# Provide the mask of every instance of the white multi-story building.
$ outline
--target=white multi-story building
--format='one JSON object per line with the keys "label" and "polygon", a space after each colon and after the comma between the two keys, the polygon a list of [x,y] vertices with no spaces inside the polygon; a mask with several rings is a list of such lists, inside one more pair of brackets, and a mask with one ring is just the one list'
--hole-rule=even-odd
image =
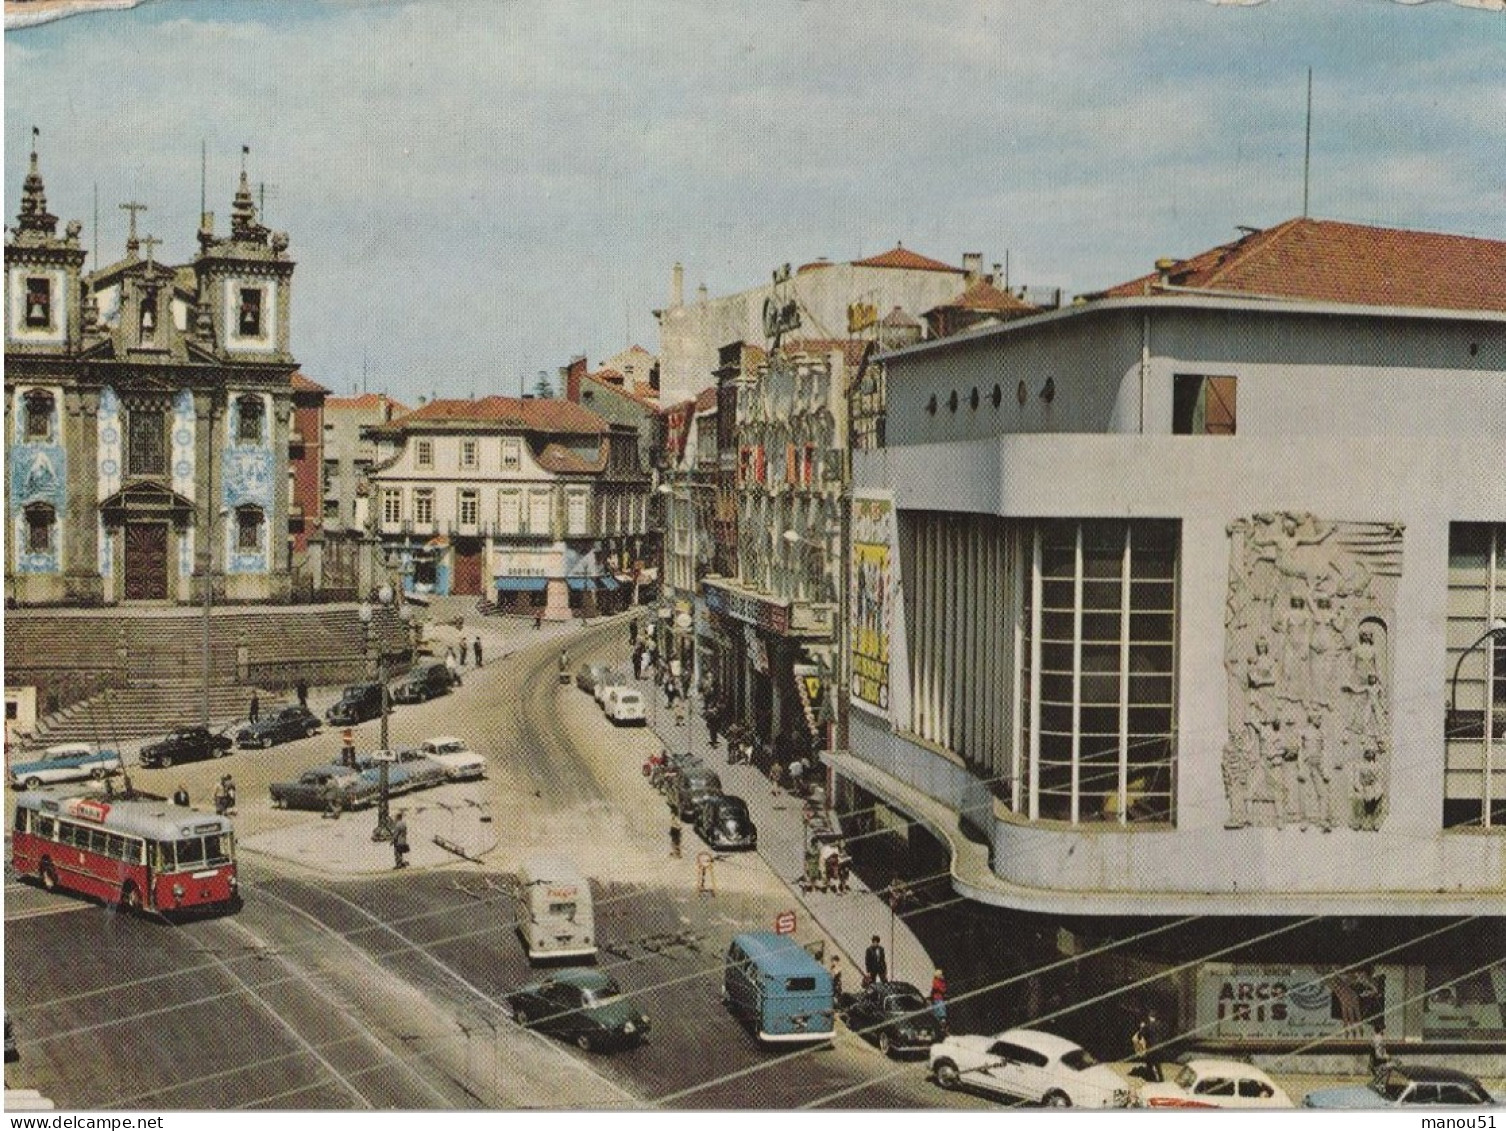
{"label": "white multi-story building", "polygon": [[491,397],[475,400],[434,400],[386,424],[365,430],[377,443],[381,461],[371,474],[372,529],[387,565],[408,591],[489,596],[501,610],[560,619],[577,610],[588,615],[622,604],[642,563],[649,520],[649,480],[638,462],[636,429],[608,423],[594,413],[566,400]]}
{"label": "white multi-story building", "polygon": [[960,820],[987,838],[956,885],[969,896],[1014,908],[1111,914],[1468,913],[1506,887],[1506,589],[1506,243],[1297,219],[1066,309],[900,351],[883,359],[886,446],[854,453],[851,757],[837,759],[853,779],[956,832]]}

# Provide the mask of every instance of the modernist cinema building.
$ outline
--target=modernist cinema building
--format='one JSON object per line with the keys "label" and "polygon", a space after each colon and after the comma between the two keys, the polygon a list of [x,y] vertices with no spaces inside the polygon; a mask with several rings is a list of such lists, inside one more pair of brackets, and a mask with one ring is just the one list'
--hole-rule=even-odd
{"label": "modernist cinema building", "polygon": [[[831,756],[849,807],[916,819],[949,844],[951,884],[961,896],[1017,911],[1065,917],[1090,936],[1096,923],[1196,916],[1198,922],[1314,919],[1319,945],[1271,949],[1275,963],[1199,963],[1176,992],[1178,1030],[1238,1042],[1359,1034],[1339,1002],[1349,955],[1381,984],[1391,1037],[1506,1041],[1506,319],[1506,243],[1303,219],[1260,231],[1058,310],[889,353],[857,405],[851,522],[849,749]],[[1228,1010],[1229,995],[1279,995],[1281,1010]],[[1390,946],[1435,934],[1437,948]]]}

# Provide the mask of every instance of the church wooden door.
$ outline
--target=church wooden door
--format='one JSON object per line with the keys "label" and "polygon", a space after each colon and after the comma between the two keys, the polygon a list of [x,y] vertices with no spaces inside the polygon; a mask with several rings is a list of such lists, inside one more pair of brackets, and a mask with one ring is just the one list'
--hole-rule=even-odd
{"label": "church wooden door", "polygon": [[482,594],[482,543],[476,539],[456,539],[454,546],[454,570],[450,592],[455,595],[476,596]]}
{"label": "church wooden door", "polygon": [[132,523],[126,525],[124,542],[125,600],[165,600],[168,595],[168,548],[167,525],[163,523]]}

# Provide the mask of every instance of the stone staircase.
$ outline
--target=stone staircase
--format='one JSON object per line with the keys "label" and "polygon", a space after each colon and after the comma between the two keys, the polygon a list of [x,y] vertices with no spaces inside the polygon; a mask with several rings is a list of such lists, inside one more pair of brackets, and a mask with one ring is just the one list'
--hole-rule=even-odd
{"label": "stone staircase", "polygon": [[[20,739],[23,750],[68,741],[113,745],[201,721],[205,698],[203,613],[188,608],[108,611],[10,610],[5,619],[6,685],[37,687],[40,718],[35,732]],[[208,698],[213,730],[246,716],[251,689],[258,689],[264,707],[291,696],[300,676],[312,686],[338,685],[364,678],[368,664],[368,637],[355,606],[317,606],[215,609],[210,617]],[[406,668],[410,645],[408,629],[391,609],[378,609],[372,621],[369,651],[384,655],[394,676]]]}

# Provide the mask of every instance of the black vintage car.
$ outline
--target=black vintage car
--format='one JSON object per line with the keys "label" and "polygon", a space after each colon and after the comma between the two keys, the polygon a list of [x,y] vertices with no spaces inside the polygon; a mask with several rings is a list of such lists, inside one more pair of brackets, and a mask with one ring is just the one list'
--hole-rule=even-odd
{"label": "black vintage car", "polygon": [[543,980],[522,986],[507,997],[515,1020],[521,1025],[546,1031],[573,1041],[586,1051],[637,1044],[645,1038],[650,1028],[649,1018],[625,997],[615,980],[598,970],[581,967],[562,968]]}
{"label": "black vintage car", "polygon": [[694,822],[695,831],[712,850],[755,850],[757,846],[757,829],[749,814],[748,807],[743,798],[732,795],[718,795],[708,799],[701,805]]}
{"label": "black vintage car", "polygon": [[378,682],[367,682],[346,687],[339,698],[326,712],[326,721],[333,726],[352,726],[381,716],[383,685]]}
{"label": "black vintage car", "polygon": [[909,1052],[924,1052],[941,1039],[938,1023],[927,1000],[915,986],[904,982],[874,982],[851,997],[845,1019],[849,1028],[875,1043],[887,1055]]}
{"label": "black vintage car", "polygon": [[241,728],[237,736],[237,744],[241,749],[273,746],[278,743],[307,737],[318,732],[321,725],[319,719],[304,706],[292,705],[275,709],[255,723],[249,723]]}
{"label": "black vintage car", "polygon": [[400,703],[420,703],[444,694],[460,682],[459,676],[451,671],[445,662],[435,662],[415,668],[391,689],[391,698]]}
{"label": "black vintage car", "polygon": [[201,726],[177,728],[160,740],[143,746],[138,755],[138,763],[145,768],[168,768],[180,763],[222,757],[235,745],[229,736],[212,732]]}

